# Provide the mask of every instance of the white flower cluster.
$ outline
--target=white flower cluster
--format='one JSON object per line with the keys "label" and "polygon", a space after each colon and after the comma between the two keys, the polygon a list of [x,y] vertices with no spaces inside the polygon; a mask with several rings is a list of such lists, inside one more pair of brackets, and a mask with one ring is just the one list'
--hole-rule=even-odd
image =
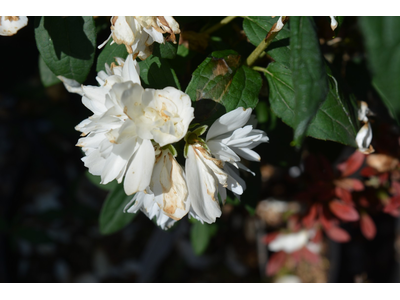
{"label": "white flower cluster", "polygon": [[[135,60],[134,47],[131,43],[132,51],[126,59],[116,58],[117,64],[106,65],[106,72],[101,71],[96,78],[100,86],[81,86],[76,82],[60,77],[68,91],[82,94],[82,102],[94,114],[75,127],[82,135],[77,144],[85,154],[82,160],[90,173],[101,177],[101,183],[106,184],[114,180],[122,184],[127,195],[134,195],[130,203],[126,206],[125,211],[129,213],[136,213],[139,209],[151,219],[156,217],[158,225],[164,229],[168,228],[187,214],[202,222],[213,223],[221,214],[221,206],[226,200],[227,189],[240,196],[246,187],[244,180],[239,176],[239,169],[253,173],[240,162],[242,158],[259,162],[260,156],[252,149],[261,143],[269,141],[265,132],[253,128],[255,119],[251,118],[252,110],[240,107],[224,115],[214,122],[208,131],[205,140],[199,136],[206,132],[208,126],[200,126],[188,132],[190,123],[194,118],[194,110],[191,106],[191,100],[188,95],[173,87],[167,87],[161,90],[149,88],[145,89],[141,86],[139,66]],[[183,139],[186,143],[184,149],[186,162],[184,168],[176,161],[177,152],[172,144]],[[130,19],[126,16],[124,20],[132,27],[133,22],[146,23],[157,22],[151,17]],[[163,26],[166,20],[171,26],[163,29],[173,34],[178,26],[173,26],[174,19],[157,17]],[[119,28],[119,18],[111,20],[115,28]],[[150,32],[143,26],[143,31],[152,36]],[[118,34],[114,30],[113,37]]]}
{"label": "white flower cluster", "polygon": [[113,43],[122,44],[126,46],[128,53],[133,54],[134,58],[138,57],[143,60],[147,58],[152,52],[151,46],[154,42],[161,43],[165,43],[164,32],[169,34],[168,40],[170,40],[174,43],[176,43],[175,34],[180,34],[179,24],[175,21],[173,17],[165,16],[149,16],[145,17],[141,16],[115,16],[110,19],[111,25],[111,33],[109,37],[99,48],[103,47],[112,36],[113,40]]}

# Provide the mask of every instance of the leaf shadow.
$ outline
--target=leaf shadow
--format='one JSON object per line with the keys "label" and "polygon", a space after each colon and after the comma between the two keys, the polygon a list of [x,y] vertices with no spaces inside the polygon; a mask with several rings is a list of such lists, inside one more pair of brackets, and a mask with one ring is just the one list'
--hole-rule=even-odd
{"label": "leaf shadow", "polygon": [[81,17],[70,16],[72,17],[56,17],[50,16],[44,18],[44,27],[47,31],[54,46],[55,53],[58,60],[62,60],[62,52],[67,56],[83,60],[90,60],[94,52],[95,45],[93,45],[87,36],[84,31],[84,19]]}

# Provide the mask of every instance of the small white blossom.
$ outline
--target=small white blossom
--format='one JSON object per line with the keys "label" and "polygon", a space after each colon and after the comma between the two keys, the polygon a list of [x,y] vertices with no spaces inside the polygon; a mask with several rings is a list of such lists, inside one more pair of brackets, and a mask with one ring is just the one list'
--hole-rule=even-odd
{"label": "small white blossom", "polygon": [[356,136],[356,141],[359,151],[360,151],[365,154],[369,154],[374,152],[374,148],[370,144],[372,140],[372,130],[370,125],[369,122],[368,122],[363,125],[359,131]]}
{"label": "small white blossom", "polygon": [[338,25],[338,23],[335,18],[334,16],[330,16],[331,20],[331,28],[333,32],[337,27]]}
{"label": "small white blossom", "polygon": [[320,250],[320,245],[310,241],[315,235],[315,230],[300,230],[299,232],[293,233],[282,233],[277,236],[274,240],[270,242],[268,246],[269,250],[274,252],[283,251],[287,253],[291,253],[299,250],[306,246],[308,250],[314,253],[318,253]]}
{"label": "small white blossom", "polygon": [[11,36],[17,33],[17,31],[24,27],[28,24],[28,18],[25,16],[1,16],[0,19],[0,35],[3,36]]}
{"label": "small white blossom", "polygon": [[[169,33],[169,39],[175,43],[176,41],[175,34],[180,34],[179,24],[175,21],[173,17],[160,17],[151,16],[147,17],[131,16],[115,16],[110,19],[111,25],[111,34],[109,38],[112,37],[114,42],[118,44],[125,44],[128,52],[132,54],[134,58],[138,57],[143,60],[147,58],[152,52],[152,48],[150,47],[154,42],[161,43],[165,43],[164,33]],[[108,40],[98,47],[101,48]]]}
{"label": "small white blossom", "polygon": [[368,118],[369,115],[373,115],[368,106],[367,102],[361,101],[359,103],[360,106],[358,112],[358,119],[364,123],[364,124],[359,131],[356,136],[356,141],[358,148],[358,150],[365,154],[370,154],[374,152],[374,148],[370,144],[372,140],[372,131]]}
{"label": "small white blossom", "polygon": [[212,155],[216,158],[224,162],[223,168],[228,175],[228,189],[232,191],[237,195],[241,195],[246,187],[245,182],[241,179],[237,167],[256,175],[252,171],[240,163],[241,157],[251,161],[260,161],[260,156],[252,149],[264,142],[268,142],[269,139],[263,130],[253,129],[253,125],[247,124],[252,122],[251,117],[252,108],[245,109],[240,107],[222,116],[213,123],[208,132],[206,138],[206,142]]}

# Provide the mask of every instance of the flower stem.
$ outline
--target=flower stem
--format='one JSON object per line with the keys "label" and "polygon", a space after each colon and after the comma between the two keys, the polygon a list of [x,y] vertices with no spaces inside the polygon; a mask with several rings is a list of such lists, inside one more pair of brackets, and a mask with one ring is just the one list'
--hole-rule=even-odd
{"label": "flower stem", "polygon": [[[250,67],[251,66],[255,63],[260,56],[271,43],[276,36],[279,32],[280,30],[275,32],[275,28],[277,24],[276,22],[272,27],[270,31],[268,33],[265,39],[261,41],[261,42],[256,48],[249,56],[246,60],[246,65]],[[288,21],[289,17],[282,17],[282,21],[284,25]]]}
{"label": "flower stem", "polygon": [[235,16],[227,16],[218,23],[208,29],[203,32],[209,34],[210,34],[222,27],[230,22],[237,17]]}

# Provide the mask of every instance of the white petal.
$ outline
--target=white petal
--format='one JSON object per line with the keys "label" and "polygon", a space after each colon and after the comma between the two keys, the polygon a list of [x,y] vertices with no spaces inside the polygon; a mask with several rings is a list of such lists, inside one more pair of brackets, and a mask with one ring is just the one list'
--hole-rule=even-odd
{"label": "white petal", "polygon": [[127,81],[129,80],[135,83],[141,84],[139,83],[141,83],[139,73],[140,75],[140,68],[138,63],[132,58],[132,54],[129,54],[124,64],[122,71],[122,76],[126,82]]}
{"label": "white petal", "polygon": [[202,160],[199,158],[192,145],[190,145],[188,151],[188,155],[185,168],[187,177],[186,177],[188,186],[190,203],[191,203],[191,207],[196,215],[203,221],[210,224],[215,222],[216,218],[221,216],[221,211],[216,194],[218,186],[218,181],[212,173],[204,164]]}
{"label": "white petal", "polygon": [[304,230],[295,233],[283,234],[279,234],[268,246],[269,250],[276,252],[282,250],[286,252],[287,253],[291,253],[296,251],[299,250],[305,246],[309,238],[308,232]]}
{"label": "white petal", "polygon": [[129,167],[126,172],[124,183],[124,189],[127,195],[130,195],[139,191],[144,191],[149,184],[150,184],[151,176],[155,160],[155,154],[153,146],[150,140],[143,140],[139,148],[135,153]]}
{"label": "white petal", "polygon": [[359,131],[356,136],[356,142],[360,151],[366,154],[372,153],[374,151],[371,145],[370,144],[372,140],[372,130],[370,125],[369,122],[363,125]]}
{"label": "white petal", "polygon": [[233,150],[241,157],[248,160],[253,161],[260,161],[261,159],[261,157],[259,155],[259,154],[252,150],[247,148],[236,148],[232,147],[232,151]]}
{"label": "white petal", "polygon": [[66,78],[67,77],[61,76],[57,76],[58,79],[62,81],[64,85],[68,92],[72,93],[76,93],[82,95],[84,94],[81,84],[74,80]]}
{"label": "white petal", "polygon": [[17,31],[26,26],[28,22],[28,18],[25,16],[3,16],[1,17],[0,18],[0,35],[3,36],[11,36],[17,33]]}
{"label": "white petal", "polygon": [[206,139],[207,141],[212,139],[220,135],[234,130],[238,128],[242,127],[246,124],[250,117],[252,110],[251,108],[245,109],[241,107],[225,114],[215,121],[210,128],[207,134]]}
{"label": "white petal", "polygon": [[102,175],[102,179],[101,183],[106,184],[110,182],[116,178],[120,174],[121,170],[125,168],[133,153],[137,150],[138,146],[136,142],[136,138],[133,138],[122,144],[114,144],[112,152],[108,158],[103,170]]}

